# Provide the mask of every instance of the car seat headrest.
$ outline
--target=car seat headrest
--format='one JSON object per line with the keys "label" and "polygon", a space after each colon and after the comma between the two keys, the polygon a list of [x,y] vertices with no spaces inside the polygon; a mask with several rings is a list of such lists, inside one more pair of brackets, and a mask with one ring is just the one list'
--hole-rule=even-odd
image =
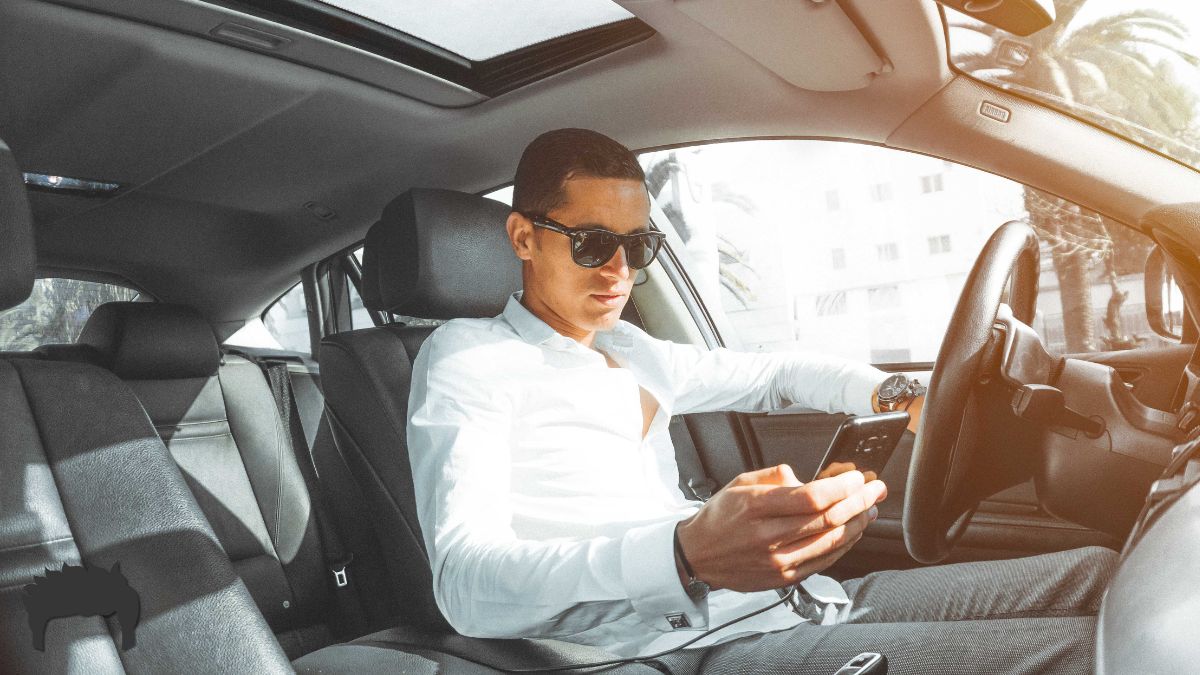
{"label": "car seat headrest", "polygon": [[23,179],[12,152],[4,142],[0,139],[0,310],[11,308],[25,301],[31,293],[35,277],[36,261],[32,216]]}
{"label": "car seat headrest", "polygon": [[362,299],[366,308],[420,318],[447,319],[462,317],[490,317],[501,313],[510,295],[522,287],[521,262],[514,254],[504,225],[511,209],[495,200],[450,190],[414,188],[389,203],[379,220],[368,232],[364,246]]}
{"label": "car seat headrest", "polygon": [[221,359],[219,348],[210,324],[192,308],[181,305],[147,302],[109,302],[96,307],[82,331],[77,343],[91,345],[102,355],[103,364],[121,378],[129,380],[153,380],[207,377],[216,374]]}

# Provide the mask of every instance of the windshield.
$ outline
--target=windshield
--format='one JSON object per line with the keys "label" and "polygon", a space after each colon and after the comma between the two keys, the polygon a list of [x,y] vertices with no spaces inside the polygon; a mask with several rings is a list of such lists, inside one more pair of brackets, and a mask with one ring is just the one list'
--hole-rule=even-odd
{"label": "windshield", "polygon": [[1071,113],[1196,168],[1200,168],[1200,48],[1200,3],[1190,0],[1055,0],[1056,23],[1024,39],[951,10],[945,11],[952,64],[965,73],[998,86],[1015,91]]}

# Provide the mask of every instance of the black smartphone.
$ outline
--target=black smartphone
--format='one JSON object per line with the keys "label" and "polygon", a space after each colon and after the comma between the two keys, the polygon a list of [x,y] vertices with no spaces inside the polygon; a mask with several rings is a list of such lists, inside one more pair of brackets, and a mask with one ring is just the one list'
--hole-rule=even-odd
{"label": "black smartphone", "polygon": [[848,417],[838,428],[813,479],[827,478],[852,470],[862,471],[868,481],[878,478],[898,443],[910,420],[910,414],[904,411],[895,411],[871,415]]}

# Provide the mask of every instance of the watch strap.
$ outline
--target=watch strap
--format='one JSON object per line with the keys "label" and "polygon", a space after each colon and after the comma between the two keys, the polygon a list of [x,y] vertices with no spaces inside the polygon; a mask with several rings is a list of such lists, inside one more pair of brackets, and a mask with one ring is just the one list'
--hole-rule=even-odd
{"label": "watch strap", "polygon": [[679,524],[677,523],[674,529],[673,536],[673,540],[674,550],[684,570],[690,581],[696,581],[696,576],[683,550],[678,533]]}

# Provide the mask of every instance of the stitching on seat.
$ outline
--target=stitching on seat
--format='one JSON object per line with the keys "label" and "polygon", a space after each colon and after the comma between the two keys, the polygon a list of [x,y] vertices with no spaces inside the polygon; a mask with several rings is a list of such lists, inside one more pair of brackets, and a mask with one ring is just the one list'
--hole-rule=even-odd
{"label": "stitching on seat", "polygon": [[[55,464],[50,458],[46,451],[47,445],[42,425],[38,417],[33,411],[25,376],[22,370],[26,365],[19,365],[17,361],[12,361],[10,366],[16,374],[21,387],[23,395],[22,399],[36,432],[40,451],[55,485],[57,502],[66,520],[69,528],[73,525],[71,516],[61,497],[64,493]],[[82,553],[76,545],[76,551],[82,561]],[[98,368],[99,372],[107,372]]]}
{"label": "stitching on seat", "polygon": [[233,436],[231,432],[221,432],[214,434],[197,436],[173,437],[164,440],[173,443],[194,440],[199,440],[224,437],[231,437]]}
{"label": "stitching on seat", "polygon": [[223,422],[228,423],[228,418],[219,418],[221,419],[185,422],[154,424],[156,429],[161,428],[169,428],[196,425],[220,423]]}
{"label": "stitching on seat", "polygon": [[75,537],[71,536],[62,537],[33,543],[19,545],[7,548],[0,549],[0,554],[8,553],[19,550],[52,544],[60,543],[66,541],[73,541]]}

